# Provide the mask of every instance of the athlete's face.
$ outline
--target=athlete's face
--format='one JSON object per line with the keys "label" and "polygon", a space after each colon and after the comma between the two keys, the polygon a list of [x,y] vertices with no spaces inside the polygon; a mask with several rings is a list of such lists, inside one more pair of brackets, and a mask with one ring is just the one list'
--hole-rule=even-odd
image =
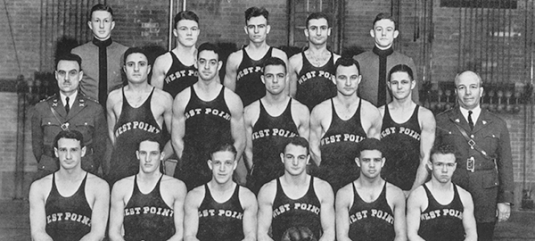
{"label": "athlete's face", "polygon": [[391,74],[390,79],[387,84],[392,93],[393,97],[398,100],[402,100],[410,97],[412,89],[415,87],[415,83],[410,77],[408,73],[404,72],[395,72]]}
{"label": "athlete's face", "polygon": [[163,157],[163,152],[160,151],[160,147],[159,143],[151,141],[144,141],[139,144],[139,149],[135,152],[137,157],[140,162],[140,171],[146,174],[153,173],[159,170],[160,162]]}
{"label": "athlete's face", "polygon": [[481,96],[483,92],[483,87],[481,86],[481,82],[479,78],[475,73],[471,72],[464,72],[457,77],[455,81],[457,98],[460,106],[466,109],[471,110],[475,108],[479,105]]}
{"label": "athlete's face", "polygon": [[378,21],[374,24],[374,28],[370,31],[371,36],[373,37],[375,41],[375,45],[380,49],[386,49],[391,47],[395,38],[397,37],[399,33],[395,28],[395,23],[392,21],[388,19],[383,19]]}
{"label": "athlete's face", "polygon": [[214,51],[209,50],[205,50],[201,52],[200,51],[197,62],[198,70],[199,77],[203,80],[208,81],[212,80],[217,76],[222,64],[218,56]]}
{"label": "athlete's face", "polygon": [[86,148],[84,147],[82,148],[79,140],[66,138],[62,138],[58,140],[58,145],[54,149],[56,157],[58,157],[61,168],[65,170],[71,170],[75,168],[80,167],[81,159],[85,154]]}
{"label": "athlete's face", "polygon": [[186,47],[190,47],[195,46],[196,42],[197,42],[200,31],[197,22],[193,20],[183,19],[178,22],[177,25],[176,29],[173,30],[174,35],[177,37],[178,41],[179,44]]}
{"label": "athlete's face", "polygon": [[89,27],[92,31],[95,38],[101,41],[108,40],[111,36],[111,32],[115,25],[115,23],[113,20],[111,13],[108,12],[103,10],[98,10],[100,11],[94,11],[92,14],[91,19],[88,23]]}
{"label": "athlete's face", "polygon": [[358,88],[358,86],[361,80],[361,76],[356,66],[357,65],[345,66],[340,65],[336,71],[336,77],[335,75],[337,89],[339,93],[345,96],[350,96],[355,94]]}
{"label": "athlete's face", "polygon": [[308,153],[306,147],[290,144],[285,147],[284,153],[281,153],[281,158],[283,163],[285,167],[285,172],[293,176],[297,176],[301,175],[306,172],[306,167],[309,161],[310,157]]}
{"label": "athlete's face", "polygon": [[244,27],[245,31],[248,35],[250,41],[254,43],[260,43],[265,42],[270,30],[270,26],[267,23],[267,19],[263,16],[255,16],[257,17],[252,17],[247,21],[247,25]]}
{"label": "athlete's face", "polygon": [[325,18],[321,18],[319,19],[313,19],[309,20],[307,28],[304,31],[305,35],[310,43],[314,44],[315,45],[320,45],[325,44],[327,40],[331,33],[331,28],[329,28],[327,20]]}
{"label": "athlete's face", "polygon": [[261,77],[262,80],[265,84],[266,90],[272,95],[277,95],[283,92],[285,88],[287,79],[286,70],[284,66],[280,65],[269,65],[265,67],[263,75]]}
{"label": "athlete's face", "polygon": [[357,158],[355,160],[361,171],[361,175],[366,177],[370,179],[373,179],[379,176],[383,167],[385,162],[385,158],[383,157],[381,152],[377,150],[365,150],[360,152],[360,156]]}
{"label": "athlete's face", "polygon": [[233,152],[229,151],[219,151],[212,154],[211,158],[208,162],[208,167],[212,170],[213,178],[217,183],[222,184],[227,183],[232,180],[233,173],[237,166],[237,161],[235,160],[235,156]]}
{"label": "athlete's face", "polygon": [[442,183],[447,183],[451,181],[451,178],[456,168],[456,159],[455,155],[451,153],[447,154],[436,153],[431,156],[431,162],[429,166],[431,170],[432,174],[432,178]]}
{"label": "athlete's face", "polygon": [[76,61],[62,60],[58,62],[56,71],[55,72],[55,77],[57,81],[59,89],[63,94],[68,95],[72,94],[78,89],[79,83],[83,77],[83,73],[80,69],[80,67]]}
{"label": "athlete's face", "polygon": [[151,67],[148,63],[148,59],[144,54],[140,53],[133,53],[128,55],[125,61],[124,71],[126,75],[128,81],[134,83],[141,83],[147,81],[148,75],[150,73]]}

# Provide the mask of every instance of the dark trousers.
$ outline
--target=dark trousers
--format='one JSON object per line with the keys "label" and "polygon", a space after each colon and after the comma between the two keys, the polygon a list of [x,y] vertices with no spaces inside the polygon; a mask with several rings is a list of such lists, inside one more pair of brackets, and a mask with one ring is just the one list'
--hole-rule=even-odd
{"label": "dark trousers", "polygon": [[477,229],[478,241],[492,241],[493,239],[494,230],[495,226],[495,222],[478,222],[476,223]]}

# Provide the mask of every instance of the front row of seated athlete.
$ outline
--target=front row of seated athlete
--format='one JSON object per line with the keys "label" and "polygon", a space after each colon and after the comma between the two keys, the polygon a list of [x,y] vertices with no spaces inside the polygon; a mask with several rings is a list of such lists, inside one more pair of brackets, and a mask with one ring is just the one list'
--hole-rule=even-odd
{"label": "front row of seated athlete", "polygon": [[135,152],[140,166],[137,174],[118,180],[111,193],[111,204],[108,184],[98,177],[81,169],[81,159],[86,153],[82,134],[74,129],[59,132],[55,140],[54,152],[59,159],[60,170],[34,182],[30,190],[30,211],[31,233],[33,240],[100,240],[104,238],[109,213],[109,240],[198,240],[202,241],[275,240],[390,240],[477,240],[472,199],[468,192],[450,181],[457,166],[454,149],[450,145],[438,144],[431,150],[431,161],[427,164],[431,172],[431,179],[411,193],[407,201],[402,190],[381,178],[381,171],[386,161],[383,154],[385,147],[379,139],[369,138],[360,142],[354,161],[360,168],[360,176],[340,189],[335,196],[330,185],[321,179],[307,174],[307,166],[310,162],[309,145],[305,138],[294,137],[284,144],[279,160],[284,166],[284,173],[262,186],[257,199],[249,189],[240,186],[231,179],[237,165],[236,150],[231,143],[222,143],[211,151],[207,163],[211,171],[211,180],[187,192],[183,182],[160,172],[160,164],[163,158],[163,144],[160,139],[149,137],[140,141]]}

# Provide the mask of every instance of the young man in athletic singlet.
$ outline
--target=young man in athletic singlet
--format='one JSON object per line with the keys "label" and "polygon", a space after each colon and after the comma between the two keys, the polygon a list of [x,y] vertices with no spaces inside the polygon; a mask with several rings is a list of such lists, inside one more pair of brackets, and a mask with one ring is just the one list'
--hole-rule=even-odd
{"label": "young man in athletic singlet", "polygon": [[319,167],[318,174],[319,177],[329,182],[335,191],[349,183],[357,178],[359,173],[358,168],[354,160],[358,153],[358,142],[370,137],[379,138],[381,122],[381,117],[379,111],[367,101],[360,98],[356,95],[361,78],[359,71],[360,67],[357,62],[349,58],[340,58],[335,62],[336,70],[336,78],[337,96],[323,102],[315,107],[311,114],[310,128],[310,141],[312,154],[314,159]]}
{"label": "young man in athletic singlet", "polygon": [[329,25],[329,16],[323,13],[317,12],[309,15],[306,21],[306,27],[304,33],[308,40],[308,48],[301,53],[296,54],[289,59],[290,65],[289,69],[290,79],[290,94],[308,107],[310,111],[317,105],[328,99],[335,97],[337,93],[334,78],[336,70],[334,64],[340,56],[332,52],[327,49],[327,41],[331,33],[331,28]]}
{"label": "young man in athletic singlet", "polygon": [[58,133],[54,142],[54,152],[59,161],[59,170],[32,183],[29,194],[30,212],[30,223],[32,240],[40,241],[45,240],[65,241],[78,240],[101,240],[105,237],[105,233],[109,207],[109,186],[105,181],[94,175],[85,171],[81,167],[81,158],[86,154],[86,148],[83,144],[83,135],[75,130],[65,130]]}
{"label": "young man in athletic singlet", "polygon": [[148,84],[147,78],[151,68],[143,49],[139,48],[130,48],[125,52],[124,59],[125,65],[123,68],[129,84],[122,88],[112,91],[109,96],[107,103],[108,127],[109,135],[114,147],[109,171],[107,178],[110,184],[125,177],[138,173],[139,169],[139,163],[136,157],[136,151],[141,140],[151,136],[160,137],[162,134],[162,129],[164,122],[168,130],[171,128],[172,108],[172,99],[171,95],[160,89],[155,88]]}
{"label": "young man in athletic singlet", "polygon": [[[310,160],[308,141],[302,137],[292,137],[282,151],[280,157],[285,169],[284,175],[265,184],[261,189],[258,195],[259,210],[258,219],[258,234],[257,236],[259,241],[270,240],[278,241],[294,228],[304,231],[310,237],[316,240],[327,241],[335,240],[335,229],[334,196],[332,189],[328,183],[318,178],[312,176],[306,173],[306,167]],[[269,235],[270,226],[272,235]]]}
{"label": "young man in athletic singlet", "polygon": [[309,125],[309,112],[307,107],[287,95],[285,91],[288,78],[284,61],[276,57],[272,57],[267,59],[263,67],[263,74],[261,77],[266,87],[266,95],[245,108],[244,113],[245,124],[247,143],[245,151],[245,156],[249,167],[252,167],[250,178],[246,181],[248,186],[256,195],[262,186],[269,181],[280,176],[284,173],[284,167],[280,160],[279,154],[283,147],[290,137],[299,136],[308,139]]}
{"label": "young man in athletic singlet", "polygon": [[219,58],[220,50],[215,44],[205,43],[199,46],[197,58],[197,65],[199,69],[199,81],[178,94],[173,103],[172,143],[176,154],[183,164],[176,167],[175,176],[186,183],[188,191],[211,180],[212,174],[206,162],[210,157],[210,150],[221,143],[233,143],[237,151],[236,160],[240,159],[245,147],[245,142],[243,114],[243,106],[239,97],[233,92],[220,84],[218,73],[222,63]]}
{"label": "young man in athletic singlet", "polygon": [[230,143],[224,143],[217,146],[211,153],[210,158],[207,163],[212,173],[212,179],[207,183],[196,188],[189,192],[186,198],[185,211],[185,241],[210,241],[214,240],[223,241],[238,241],[245,240],[252,241],[256,240],[257,210],[257,203],[254,194],[246,188],[240,186],[232,180],[233,173],[237,166],[236,151],[235,147]]}
{"label": "young man in athletic singlet", "polygon": [[241,98],[244,107],[259,99],[265,95],[265,88],[260,78],[262,71],[262,67],[266,59],[270,57],[277,57],[288,63],[286,54],[282,51],[276,48],[271,47],[267,44],[266,39],[271,27],[268,22],[269,17],[269,13],[265,8],[251,7],[245,11],[245,21],[246,25],[244,29],[249,39],[249,44],[241,49],[231,54],[228,58],[226,65],[226,75],[224,81],[225,86],[236,93]]}
{"label": "young man in athletic singlet", "polygon": [[457,164],[454,147],[447,144],[441,144],[431,149],[431,159],[428,165],[431,170],[431,180],[414,190],[410,195],[407,202],[407,228],[409,240],[446,241],[476,241],[478,238],[474,213],[474,206],[470,193],[459,186],[452,183],[451,179],[456,168]]}
{"label": "young man in athletic singlet", "polygon": [[385,149],[384,155],[386,159],[385,166],[382,171],[382,177],[387,181],[397,186],[402,189],[407,198],[410,192],[425,182],[428,175],[426,165],[429,160],[429,152],[434,142],[436,125],[433,113],[424,107],[419,105],[412,100],[412,90],[417,86],[413,76],[413,70],[407,65],[401,64],[393,67],[389,73],[387,85],[392,95],[392,102],[384,106],[379,107],[379,111],[383,117],[381,129],[381,141],[384,143]]}
{"label": "young man in athletic singlet", "polygon": [[[161,140],[154,137],[149,137],[143,139],[139,144],[136,152],[136,156],[140,164],[139,171],[136,175],[127,177],[117,181],[112,190],[109,230],[109,236],[112,241],[121,240],[182,240],[183,236],[183,208],[186,192],[186,188],[183,182],[172,177],[164,175],[160,171],[160,164],[164,155],[162,151],[163,147]],[[124,229],[124,237],[121,231]]]}
{"label": "young man in athletic singlet", "polygon": [[401,189],[384,180],[381,176],[381,170],[385,163],[385,159],[383,154],[385,146],[378,139],[372,138],[368,138],[359,143],[359,153],[355,159],[355,161],[360,168],[360,177],[356,180],[345,186],[339,190],[336,196],[336,214],[337,240],[342,241],[346,241],[350,240],[355,241],[397,241],[406,240],[405,217],[405,197]]}

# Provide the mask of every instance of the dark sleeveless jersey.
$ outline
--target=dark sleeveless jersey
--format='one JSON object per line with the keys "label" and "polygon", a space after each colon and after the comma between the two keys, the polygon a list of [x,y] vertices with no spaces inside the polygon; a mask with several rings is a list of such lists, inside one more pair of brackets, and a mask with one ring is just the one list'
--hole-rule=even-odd
{"label": "dark sleeveless jersey", "polygon": [[320,143],[321,161],[318,175],[332,186],[335,192],[340,188],[358,178],[359,174],[359,169],[355,162],[358,152],[358,143],[368,137],[362,126],[360,121],[362,100],[359,100],[359,105],[354,115],[350,119],[343,121],[338,115],[334,106],[333,100],[331,98],[332,114],[332,120],[330,126],[321,139]]}
{"label": "dark sleeveless jersey", "polygon": [[192,85],[198,81],[198,72],[196,66],[185,66],[176,56],[173,51],[169,51],[172,58],[172,62],[171,66],[167,72],[164,81],[163,90],[171,94],[173,98],[179,93],[183,90]]}
{"label": "dark sleeveless jersey", "polygon": [[123,220],[125,234],[124,237],[126,241],[165,241],[175,234],[174,215],[173,209],[166,204],[163,199],[160,192],[160,185],[163,175],[161,176],[153,190],[147,194],[143,194],[139,189],[137,182],[137,175],[135,175],[133,192],[131,197],[124,209],[124,222]]}
{"label": "dark sleeveless jersey", "polygon": [[326,64],[320,67],[316,67],[311,64],[302,51],[302,56],[303,66],[297,77],[298,79],[297,86],[296,99],[308,107],[310,111],[318,104],[337,95],[337,91],[334,78],[336,73],[334,62],[334,54],[331,53],[331,57]]}
{"label": "dark sleeveless jersey", "polygon": [[266,54],[259,60],[254,60],[250,58],[246,51],[244,46],[242,50],[243,54],[242,60],[237,70],[236,80],[236,84],[235,93],[241,98],[244,107],[259,99],[265,96],[265,84],[261,81],[262,69],[263,65],[266,60],[272,56],[273,47],[270,47]]}
{"label": "dark sleeveless jersey", "polygon": [[223,241],[240,241],[244,239],[243,226],[243,216],[244,212],[239,197],[239,185],[236,184],[234,192],[230,199],[222,203],[215,201],[212,196],[209,188],[207,184],[205,184],[205,196],[199,208],[199,223],[197,237],[200,241],[210,241],[214,240]]}
{"label": "dark sleeveless jersey", "polygon": [[282,237],[286,230],[292,227],[305,227],[309,229],[316,239],[319,239],[322,233],[321,218],[320,219],[321,204],[314,189],[314,177],[310,176],[310,182],[307,193],[302,197],[294,200],[288,197],[285,193],[283,189],[279,178],[277,178],[277,189],[275,198],[273,203],[272,230],[273,240],[281,240]]}
{"label": "dark sleeveless jersey", "polygon": [[221,86],[221,90],[217,97],[210,101],[203,101],[197,95],[193,86],[190,88],[191,96],[184,113],[186,118],[185,125],[184,148],[182,156],[182,169],[178,165],[175,173],[175,177],[184,181],[188,190],[190,190],[211,180],[212,174],[208,167],[207,162],[209,158],[209,152],[217,145],[221,143],[232,143],[231,126],[230,122],[231,118],[230,111],[224,99],[224,93],[225,87]]}
{"label": "dark sleeveless jersey", "polygon": [[112,156],[110,169],[108,177],[108,181],[112,184],[121,179],[128,176],[135,175],[139,170],[139,162],[135,154],[135,152],[138,148],[139,141],[152,136],[159,137],[163,134],[161,128],[155,119],[151,110],[151,100],[154,92],[154,88],[144,103],[140,106],[135,108],[130,105],[124,94],[124,87],[122,91],[123,98],[122,111],[118,120],[114,128],[114,135],[116,139],[115,147]]}
{"label": "dark sleeveless jersey", "polygon": [[386,148],[384,155],[386,162],[381,175],[389,182],[399,187],[403,190],[411,190],[413,184],[416,177],[417,170],[420,162],[420,139],[421,129],[418,120],[418,115],[419,105],[416,106],[412,115],[409,120],[403,123],[397,123],[392,119],[386,104],[381,131],[381,140]]}
{"label": "dark sleeveless jersey", "polygon": [[254,169],[252,173],[254,180],[254,187],[251,187],[254,193],[258,193],[260,187],[269,181],[280,176],[284,173],[284,166],[279,157],[283,147],[291,137],[299,136],[298,129],[292,117],[291,106],[292,99],[290,98],[286,108],[282,114],[276,117],[271,116],[266,110],[261,101],[260,101],[260,113],[257,121],[253,127],[252,139],[253,143],[253,153]]}
{"label": "dark sleeveless jersey", "polygon": [[454,183],[454,196],[452,201],[446,205],[439,204],[425,184],[423,185],[428,199],[428,206],[424,212],[420,216],[420,227],[418,233],[419,236],[429,241],[460,241],[464,240],[465,234],[464,227],[462,221],[464,207],[458,193],[457,187]]}
{"label": "dark sleeveless jersey", "polygon": [[79,240],[91,231],[91,224],[92,210],[86,198],[85,191],[85,186],[87,178],[87,173],[77,191],[71,197],[64,197],[58,192],[55,179],[55,172],[52,177],[52,188],[45,203],[46,225],[46,233],[55,241],[70,241]]}
{"label": "dark sleeveless jersey", "polygon": [[363,200],[358,193],[355,187],[354,183],[352,183],[354,198],[353,204],[349,211],[350,228],[349,229],[349,238],[354,241],[391,241],[395,239],[394,220],[393,212],[386,199],[386,188],[387,182],[385,181],[382,191],[376,200],[369,203]]}

